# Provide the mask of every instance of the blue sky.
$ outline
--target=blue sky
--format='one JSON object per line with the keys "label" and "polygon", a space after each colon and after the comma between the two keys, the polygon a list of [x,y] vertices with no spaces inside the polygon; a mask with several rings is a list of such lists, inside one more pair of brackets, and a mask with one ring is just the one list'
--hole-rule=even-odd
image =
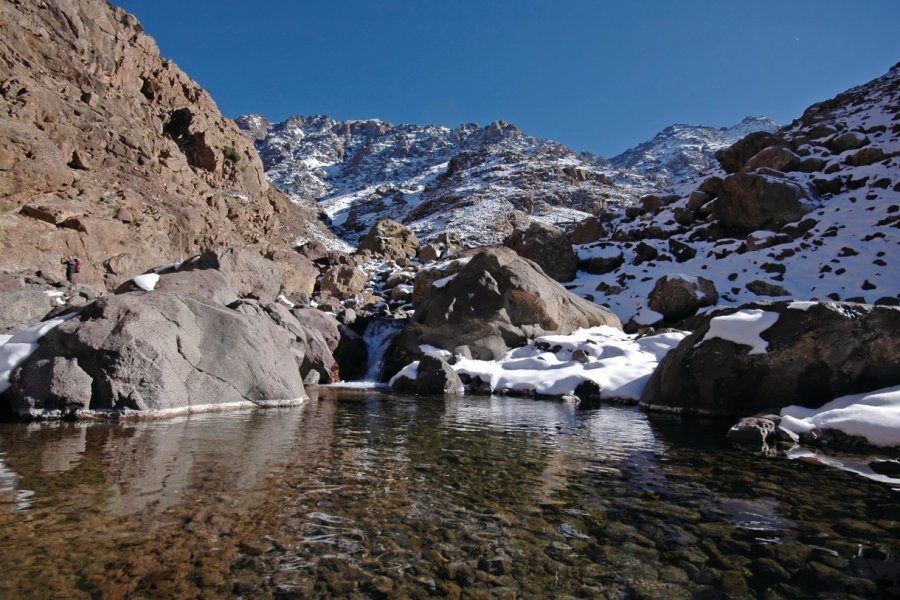
{"label": "blue sky", "polygon": [[339,119],[381,118],[394,123],[484,124],[500,119],[514,123],[525,132],[608,157],[649,138],[669,124],[684,123],[729,127],[748,115],[763,115],[787,124],[809,105],[883,74],[900,58],[900,0],[619,1],[585,0],[266,0],[252,3],[222,0],[111,0],[137,16],[163,53],[209,91],[227,117],[256,112],[276,121],[295,114],[327,114]]}

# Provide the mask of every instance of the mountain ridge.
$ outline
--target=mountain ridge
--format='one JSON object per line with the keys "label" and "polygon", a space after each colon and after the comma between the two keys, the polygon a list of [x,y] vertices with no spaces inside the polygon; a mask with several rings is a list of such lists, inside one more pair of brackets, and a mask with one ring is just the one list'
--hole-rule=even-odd
{"label": "mountain ridge", "polygon": [[[671,126],[675,141],[663,145],[659,135],[646,143],[664,149],[668,155],[644,165],[628,166],[622,154],[619,163],[585,152],[577,152],[559,143],[530,136],[505,120],[483,126],[468,122],[453,128],[441,125],[392,124],[380,119],[338,121],[326,115],[293,116],[274,124],[260,114],[239,116],[235,121],[260,154],[268,179],[297,201],[316,200],[329,216],[333,230],[353,244],[379,219],[388,217],[402,222],[426,239],[449,229],[460,231],[471,245],[497,243],[517,226],[532,220],[564,226],[592,214],[623,208],[645,194],[671,183],[673,176],[687,177],[708,167],[716,150],[736,140],[740,128],[749,124],[772,128],[775,122],[762,118],[748,118],[732,128]],[[688,154],[676,140],[685,138],[700,147]]]}

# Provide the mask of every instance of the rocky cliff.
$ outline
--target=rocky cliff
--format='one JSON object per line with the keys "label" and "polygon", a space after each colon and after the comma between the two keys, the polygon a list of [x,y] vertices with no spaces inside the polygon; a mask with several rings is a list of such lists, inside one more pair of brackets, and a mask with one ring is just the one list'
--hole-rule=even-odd
{"label": "rocky cliff", "polygon": [[39,272],[49,279],[61,276],[60,257],[75,253],[85,264],[80,281],[108,289],[137,272],[221,245],[250,246],[263,253],[290,248],[299,239],[335,240],[318,221],[318,208],[294,203],[267,182],[255,149],[232,122],[222,117],[209,94],[171,62],[161,58],[155,43],[132,16],[99,0],[1,0],[0,9],[0,271],[29,276]]}

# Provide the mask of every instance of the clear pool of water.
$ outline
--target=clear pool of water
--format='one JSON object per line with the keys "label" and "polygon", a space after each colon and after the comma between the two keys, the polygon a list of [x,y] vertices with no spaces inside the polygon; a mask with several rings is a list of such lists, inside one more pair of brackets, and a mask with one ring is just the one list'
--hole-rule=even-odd
{"label": "clear pool of water", "polygon": [[412,398],[363,389],[321,388],[303,407],[197,415],[171,420],[112,423],[0,424],[0,598],[428,598],[726,598],[889,597],[900,595],[900,495],[889,486],[818,465],[752,455],[733,448],[724,441],[725,422],[650,417],[630,407],[606,406],[586,411],[563,403],[511,398]]}

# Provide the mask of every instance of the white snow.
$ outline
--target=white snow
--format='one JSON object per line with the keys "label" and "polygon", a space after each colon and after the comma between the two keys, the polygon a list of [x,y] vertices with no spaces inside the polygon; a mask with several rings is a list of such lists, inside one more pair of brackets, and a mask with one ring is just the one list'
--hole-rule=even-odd
{"label": "white snow", "polygon": [[788,304],[788,309],[801,311],[806,312],[811,308],[820,303],[811,301],[795,301]]}
{"label": "white snow", "polygon": [[12,371],[32,354],[38,347],[37,341],[52,329],[71,318],[74,313],[41,322],[9,336],[0,336],[0,394],[10,388],[10,378]]}
{"label": "white snow", "polygon": [[133,278],[133,282],[140,288],[146,291],[153,291],[160,278],[159,274],[153,273],[149,273],[147,274],[139,275]]}
{"label": "white snow", "polygon": [[291,302],[284,294],[281,294],[276,297],[276,301],[281,303],[285,305],[289,308],[293,308],[296,306],[295,303]]}
{"label": "white snow", "polygon": [[[457,372],[489,383],[491,390],[497,393],[530,393],[555,396],[571,395],[582,382],[591,381],[599,385],[601,397],[608,399],[637,400],[652,372],[665,354],[672,349],[685,337],[684,333],[668,333],[640,338],[607,326],[577,330],[571,335],[554,335],[540,337],[527,346],[512,350],[496,361],[488,361],[460,358],[452,366]],[[573,359],[572,354],[578,350],[580,360]]]}
{"label": "white snow", "polygon": [[739,310],[733,314],[711,318],[709,330],[701,341],[697,343],[697,347],[710,339],[719,338],[742,345],[750,346],[751,350],[747,354],[763,354],[767,352],[768,343],[759,336],[762,333],[777,322],[779,317],[778,313],[758,309]]}
{"label": "white snow", "polygon": [[900,385],[867,393],[844,396],[831,401],[819,408],[812,409],[794,405],[783,408],[781,412],[783,417],[782,426],[796,433],[803,433],[813,428],[838,430],[850,435],[863,437],[873,445],[893,447],[900,446]]}
{"label": "white snow", "polygon": [[436,288],[442,288],[445,286],[457,276],[457,274],[454,274],[437,280],[432,283],[432,286]]}

